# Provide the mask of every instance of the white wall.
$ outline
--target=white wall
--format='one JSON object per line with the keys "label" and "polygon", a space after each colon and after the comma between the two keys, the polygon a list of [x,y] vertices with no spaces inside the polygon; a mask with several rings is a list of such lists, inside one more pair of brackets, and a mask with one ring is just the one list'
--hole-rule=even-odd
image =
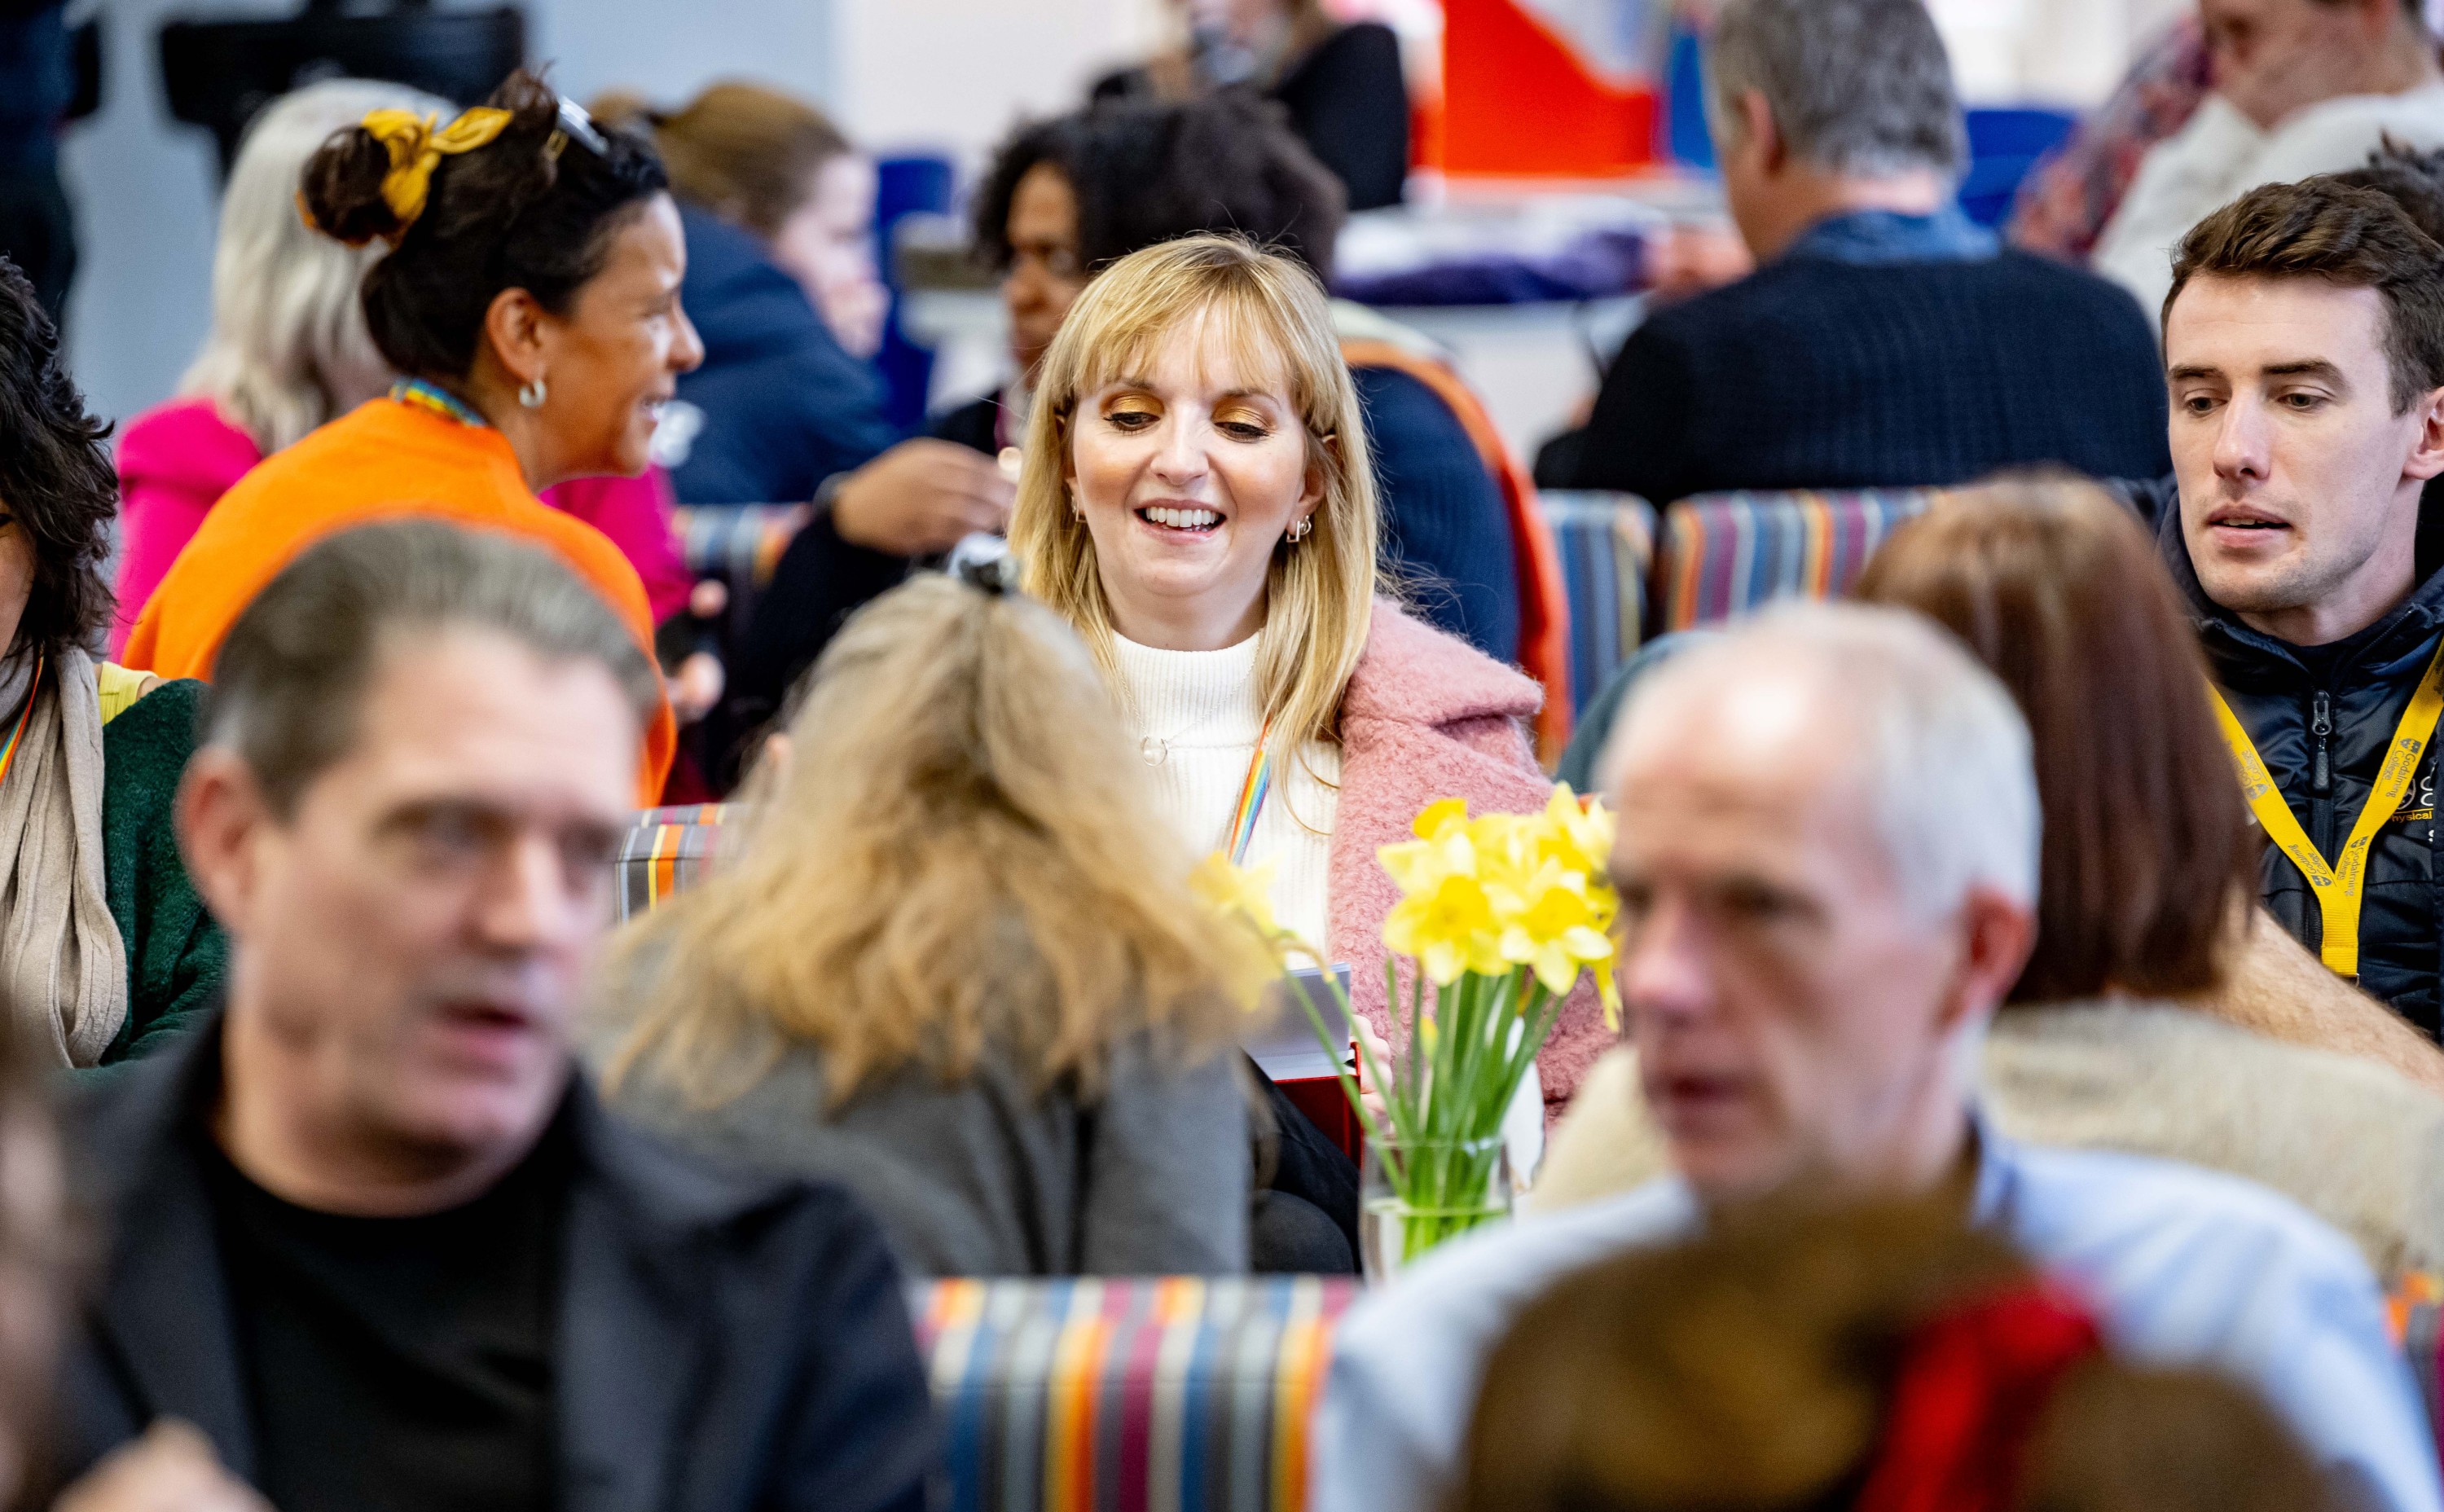
{"label": "white wall", "polygon": [[2193,0],[1930,0],[1930,9],[1945,35],[1962,93],[1971,103],[2046,103],[2075,106],[2094,105],[2109,95],[2138,53],[2181,12],[2193,8]]}
{"label": "white wall", "polygon": [[[716,77],[746,75],[798,91],[825,103],[859,140],[875,147],[947,149],[969,167],[1022,115],[1066,109],[1097,72],[1147,52],[1167,26],[1168,0],[526,0],[535,57],[552,64],[553,80],[577,98],[618,83],[676,102]],[[78,208],[83,261],[69,312],[75,370],[100,414],[124,417],[165,397],[206,331],[215,183],[207,135],[169,121],[157,75],[156,34],[163,17],[209,9],[213,15],[290,14],[295,0],[103,0],[109,45],[106,110],[69,133],[65,166]]]}
{"label": "white wall", "polygon": [[909,147],[949,150],[965,164],[974,162],[1022,117],[1073,109],[1095,76],[1149,54],[1167,34],[1170,9],[1165,0],[832,0],[842,65],[833,100],[844,126],[862,142],[885,150]]}
{"label": "white wall", "polygon": [[[83,261],[70,309],[70,342],[76,372],[99,413],[122,418],[165,397],[206,331],[216,185],[212,147],[205,132],[170,121],[156,64],[157,28],[164,17],[203,9],[197,0],[106,0],[108,67],[104,111],[70,131],[64,168],[78,208]],[[837,76],[831,0],[704,0],[684,9],[661,0],[526,0],[533,56],[551,64],[554,82],[580,99],[611,84],[635,84],[657,98],[680,99],[714,77],[746,73],[829,101]],[[292,13],[292,0],[213,0],[214,16]]]}
{"label": "white wall", "polygon": [[[1020,117],[1067,108],[1098,72],[1151,51],[1171,26],[1172,0],[526,0],[537,57],[552,64],[555,81],[578,97],[619,83],[676,101],[715,77],[743,74],[800,91],[827,104],[854,137],[872,147],[946,149],[967,169]],[[68,135],[65,170],[78,205],[84,261],[69,312],[76,372],[102,414],[124,417],[166,396],[207,327],[214,185],[211,147],[203,132],[169,122],[156,74],[156,31],[164,15],[208,9],[216,14],[289,14],[296,0],[102,0],[110,34],[107,109]],[[2099,96],[2119,74],[2133,39],[2188,0],[1931,0],[1976,92],[2070,100]],[[1332,0],[1338,9],[1407,14],[1427,0]]]}

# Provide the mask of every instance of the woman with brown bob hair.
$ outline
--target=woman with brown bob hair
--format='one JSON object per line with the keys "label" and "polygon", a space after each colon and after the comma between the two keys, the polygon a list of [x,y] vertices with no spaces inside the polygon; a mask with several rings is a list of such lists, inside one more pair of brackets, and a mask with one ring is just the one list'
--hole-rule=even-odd
{"label": "woman with brown bob hair", "polygon": [[[2030,475],[1956,492],[1896,533],[1870,562],[1855,592],[1863,600],[1920,611],[1960,637],[2012,692],[2028,723],[2045,821],[2038,943],[1985,1048],[1986,1109],[2003,1134],[2039,1143],[2125,1150],[2226,1170],[2286,1192],[2354,1236],[2382,1276],[2444,1263],[2444,1103],[2398,1071],[2435,1082],[2436,1053],[2390,1012],[2337,980],[2253,906],[2254,844],[2228,753],[2214,727],[2203,657],[2146,534],[2124,507],[2091,483]],[[1654,1173],[1662,1159],[1651,1133],[1620,1131],[1623,1108],[1645,1119],[1618,1064],[1592,1072],[1587,1128],[1564,1126],[1536,1198],[1558,1207]]]}
{"label": "woman with brown bob hair", "polygon": [[880,345],[888,301],[872,255],[877,168],[817,107],[786,92],[741,80],[712,83],[684,106],[662,110],[625,91],[597,98],[592,114],[612,125],[646,130],[660,152],[676,195],[760,240],[772,263],[798,282],[842,349],[863,361]]}

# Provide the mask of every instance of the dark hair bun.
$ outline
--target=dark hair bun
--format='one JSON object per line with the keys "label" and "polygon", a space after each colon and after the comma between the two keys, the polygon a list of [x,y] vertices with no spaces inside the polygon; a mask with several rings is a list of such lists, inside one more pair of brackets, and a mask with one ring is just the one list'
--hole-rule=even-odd
{"label": "dark hair bun", "polygon": [[309,160],[301,178],[301,202],[317,230],[355,246],[381,236],[395,245],[367,273],[362,301],[374,342],[395,368],[432,379],[465,377],[472,364],[486,310],[501,289],[524,288],[554,313],[564,312],[577,288],[599,272],[607,257],[610,237],[642,201],[667,189],[667,175],[650,142],[618,129],[600,133],[601,152],[562,130],[560,95],[523,68],[510,75],[486,103],[511,116],[498,135],[480,148],[443,157],[435,166],[421,213],[403,227],[380,193],[390,166],[388,149],[360,125],[333,135]]}
{"label": "dark hair bun", "polygon": [[403,229],[381,193],[391,164],[387,148],[361,126],[349,126],[334,134],[309,158],[303,175],[299,200],[310,223],[319,230],[351,246],[361,246],[376,238],[395,238]]}

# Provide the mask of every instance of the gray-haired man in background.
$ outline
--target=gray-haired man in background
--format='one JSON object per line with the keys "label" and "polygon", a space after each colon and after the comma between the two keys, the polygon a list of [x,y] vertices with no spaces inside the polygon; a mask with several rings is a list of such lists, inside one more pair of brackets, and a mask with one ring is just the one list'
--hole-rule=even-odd
{"label": "gray-haired man in background", "polygon": [[1945,46],[1921,0],[1726,0],[1709,41],[1707,100],[1729,212],[1759,267],[1750,277],[1657,312],[1628,339],[1607,374],[1588,425],[1539,458],[1542,484],[1639,492],[1657,504],[1709,490],[1948,486],[2014,466],[2060,463],[2095,476],[2158,476],[2166,470],[2165,404],[2151,323],[2125,292],[2090,274],[2003,248],[1953,204],[1968,147]]}
{"label": "gray-haired man in background", "polygon": [[1684,1236],[1713,1208],[1785,1190],[1888,1196],[1961,1184],[1973,1217],[2068,1281],[2094,1305],[2110,1345],[2148,1363],[2201,1365],[2256,1387],[2360,1506],[2436,1512],[2437,1466],[2413,1381],[2389,1339],[2375,1282],[2350,1243],[2282,1197],[2235,1178],[2135,1156],[2016,1146],[1975,1116],[1972,1052],[2032,945],[2041,821],[2025,723],[2001,685],[1930,624],[1898,611],[1811,604],[1777,610],[1658,666],[1637,690],[1615,737],[1611,790],[1620,820],[1613,866],[1623,919],[1620,981],[1646,1097],[1677,1173],[1620,1197],[1454,1243],[1357,1307],[1339,1331],[1319,1425],[1312,1503],[1320,1512],[1431,1512],[1445,1503],[1484,1360],[1523,1303],[1566,1273],[1621,1250]]}

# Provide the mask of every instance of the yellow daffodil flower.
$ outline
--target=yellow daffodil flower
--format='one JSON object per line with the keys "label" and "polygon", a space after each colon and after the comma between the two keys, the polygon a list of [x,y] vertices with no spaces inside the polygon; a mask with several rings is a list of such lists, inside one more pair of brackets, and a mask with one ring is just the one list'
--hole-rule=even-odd
{"label": "yellow daffodil flower", "polygon": [[1613,957],[1614,946],[1588,894],[1587,877],[1548,861],[1541,867],[1522,892],[1504,891],[1495,897],[1495,908],[1504,922],[1499,950],[1507,962],[1528,966],[1549,992],[1566,993],[1575,984],[1582,966],[1605,967]]}
{"label": "yellow daffodil flower", "polygon": [[1570,870],[1587,875],[1592,882],[1605,877],[1614,839],[1614,819],[1609,809],[1600,802],[1581,800],[1565,784],[1556,787],[1539,820],[1540,855]]}
{"label": "yellow daffodil flower", "polygon": [[1276,922],[1269,896],[1276,867],[1269,862],[1249,867],[1237,867],[1223,853],[1215,852],[1197,864],[1189,876],[1191,894],[1218,915],[1245,922],[1269,944],[1278,947],[1288,935]]}
{"label": "yellow daffodil flower", "polygon": [[1457,797],[1436,801],[1421,812],[1412,825],[1413,833],[1421,839],[1432,840],[1441,836],[1445,830],[1455,824],[1465,825],[1467,821],[1466,801]]}
{"label": "yellow daffodil flower", "polygon": [[1467,971],[1496,976],[1509,969],[1500,951],[1500,928],[1483,885],[1472,876],[1456,872],[1438,875],[1426,889],[1407,893],[1386,915],[1382,937],[1389,950],[1415,957],[1436,986],[1448,986]]}

